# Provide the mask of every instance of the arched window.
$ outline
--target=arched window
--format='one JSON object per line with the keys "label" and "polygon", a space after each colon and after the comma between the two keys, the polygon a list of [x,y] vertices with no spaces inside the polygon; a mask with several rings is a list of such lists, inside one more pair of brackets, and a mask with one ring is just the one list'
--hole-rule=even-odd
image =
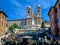
{"label": "arched window", "polygon": [[27,12],[30,13],[30,11]]}
{"label": "arched window", "polygon": [[38,12],[40,11],[39,9]]}

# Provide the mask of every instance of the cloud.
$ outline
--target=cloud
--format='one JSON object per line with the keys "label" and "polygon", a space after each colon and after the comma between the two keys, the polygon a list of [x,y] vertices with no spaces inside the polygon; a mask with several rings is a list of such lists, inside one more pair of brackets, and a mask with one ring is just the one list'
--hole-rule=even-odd
{"label": "cloud", "polygon": [[10,2],[18,7],[22,7],[20,6],[22,5],[15,0],[9,0]]}

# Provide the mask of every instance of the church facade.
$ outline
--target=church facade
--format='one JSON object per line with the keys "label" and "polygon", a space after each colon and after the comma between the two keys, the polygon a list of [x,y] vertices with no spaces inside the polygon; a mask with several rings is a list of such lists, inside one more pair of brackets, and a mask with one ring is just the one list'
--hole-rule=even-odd
{"label": "church facade", "polygon": [[27,9],[27,18],[26,22],[27,20],[27,25],[28,29],[33,29],[31,30],[36,29],[36,30],[40,28],[41,28],[42,21],[41,8],[39,4],[36,8],[36,14],[34,14],[32,9],[31,6],[28,6]]}

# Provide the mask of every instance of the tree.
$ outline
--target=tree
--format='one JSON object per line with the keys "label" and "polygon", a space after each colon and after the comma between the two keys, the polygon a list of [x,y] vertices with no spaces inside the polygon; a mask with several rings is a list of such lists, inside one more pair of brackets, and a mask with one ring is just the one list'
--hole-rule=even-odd
{"label": "tree", "polygon": [[13,26],[15,28],[19,28],[17,24],[14,23]]}
{"label": "tree", "polygon": [[10,25],[9,30],[13,32],[14,27],[12,25],[11,27]]}
{"label": "tree", "polygon": [[9,30],[13,31],[15,28],[19,28],[17,24],[14,23],[13,25],[9,27]]}
{"label": "tree", "polygon": [[42,22],[41,28],[45,28],[44,22]]}

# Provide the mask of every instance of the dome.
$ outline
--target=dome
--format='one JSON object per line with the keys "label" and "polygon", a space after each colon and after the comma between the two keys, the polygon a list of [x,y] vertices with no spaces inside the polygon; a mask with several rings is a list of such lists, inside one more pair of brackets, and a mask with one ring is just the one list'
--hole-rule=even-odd
{"label": "dome", "polygon": [[28,8],[31,8],[31,6],[28,6]]}
{"label": "dome", "polygon": [[39,5],[37,5],[37,9],[40,8],[42,7]]}

